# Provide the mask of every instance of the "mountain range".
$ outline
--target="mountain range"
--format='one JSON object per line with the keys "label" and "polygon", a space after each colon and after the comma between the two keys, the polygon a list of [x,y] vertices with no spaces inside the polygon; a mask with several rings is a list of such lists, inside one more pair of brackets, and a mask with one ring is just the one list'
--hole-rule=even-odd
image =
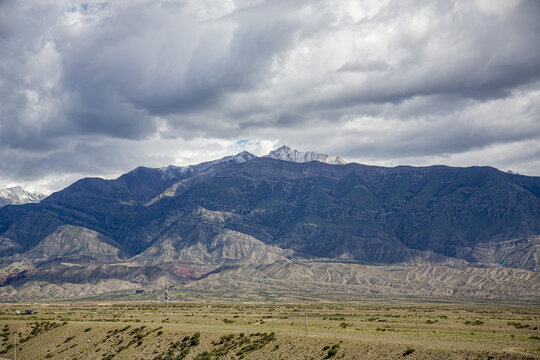
{"label": "mountain range", "polygon": [[205,293],[211,288],[242,283],[244,291],[266,285],[289,292],[300,287],[317,292],[336,291],[378,294],[491,297],[502,298],[538,295],[539,288],[537,271],[540,255],[540,178],[506,173],[490,167],[459,168],[443,166],[416,167],[400,166],[391,168],[348,163],[338,157],[282,147],[261,158],[246,152],[193,166],[156,168],[139,167],[113,180],[86,177],[35,204],[7,205],[0,209],[0,298],[17,300],[39,297],[60,297],[83,296],[133,288],[156,288],[174,284]]}

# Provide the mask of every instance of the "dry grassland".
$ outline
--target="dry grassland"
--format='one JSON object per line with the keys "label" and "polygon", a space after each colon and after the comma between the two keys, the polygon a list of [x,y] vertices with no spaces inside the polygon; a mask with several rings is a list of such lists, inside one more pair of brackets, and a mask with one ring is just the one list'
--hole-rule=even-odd
{"label": "dry grassland", "polygon": [[[17,359],[23,359],[235,359],[540,359],[540,341],[537,335],[535,314],[539,307],[519,305],[485,304],[481,305],[415,302],[407,305],[381,301],[366,303],[201,303],[115,302],[108,303],[0,304],[0,358],[13,359],[13,331],[18,333]],[[34,315],[14,315],[15,310],[34,309]],[[308,316],[308,336],[306,336],[306,312]],[[420,331],[417,335],[417,311]]]}

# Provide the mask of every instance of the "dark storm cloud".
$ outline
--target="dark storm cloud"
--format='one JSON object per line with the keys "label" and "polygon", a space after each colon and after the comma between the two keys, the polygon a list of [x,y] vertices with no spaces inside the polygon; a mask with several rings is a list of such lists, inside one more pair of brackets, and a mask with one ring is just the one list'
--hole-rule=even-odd
{"label": "dark storm cloud", "polygon": [[384,164],[448,162],[453,165],[467,164],[466,158],[496,166],[514,166],[535,173],[540,167],[536,157],[540,141],[540,2],[532,0],[416,1],[212,1],[10,1],[0,2],[0,182],[44,182],[60,174],[70,181],[84,174],[116,174],[141,164],[155,166],[201,160],[239,150],[265,151],[281,143],[311,150],[331,152],[353,160]]}
{"label": "dark storm cloud", "polygon": [[508,96],[515,87],[540,80],[540,24],[537,20],[540,13],[540,2],[529,1],[521,3],[504,16],[474,12],[452,11],[445,2],[420,8],[433,10],[435,27],[426,29],[425,33],[414,35],[414,22],[419,8],[406,6],[387,7],[381,15],[355,26],[354,30],[361,34],[365,32],[366,27],[371,30],[397,26],[402,35],[384,38],[385,45],[400,50],[402,58],[392,65],[380,60],[364,60],[344,63],[337,71],[346,73],[357,72],[366,77],[368,81],[348,84],[323,97],[316,97],[304,103],[302,110],[318,109],[345,108],[364,103],[400,103],[413,97],[434,95],[457,96],[478,100],[486,100]]}

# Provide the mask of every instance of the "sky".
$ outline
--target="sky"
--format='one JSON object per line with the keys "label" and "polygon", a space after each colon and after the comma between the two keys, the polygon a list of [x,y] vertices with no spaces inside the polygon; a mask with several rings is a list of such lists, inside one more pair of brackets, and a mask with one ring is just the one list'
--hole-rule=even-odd
{"label": "sky", "polygon": [[96,176],[112,179],[140,165],[156,167],[193,164],[245,151],[261,156],[282,145],[340,156],[346,161],[385,166],[446,164],[452,166],[486,165],[540,177],[540,0],[386,0],[294,1],[120,0],[114,1],[0,0],[0,188],[20,184],[31,190],[49,193],[63,188],[81,177]]}

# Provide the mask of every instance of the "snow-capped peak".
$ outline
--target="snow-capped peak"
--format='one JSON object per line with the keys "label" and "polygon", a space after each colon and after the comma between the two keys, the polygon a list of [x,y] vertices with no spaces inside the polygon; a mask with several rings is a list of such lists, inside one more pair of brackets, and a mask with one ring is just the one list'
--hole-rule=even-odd
{"label": "snow-capped peak", "polygon": [[39,202],[44,199],[46,195],[36,192],[29,192],[25,190],[20,186],[16,186],[12,187],[6,188],[0,190],[0,207],[2,207],[9,204],[18,205],[29,203],[35,203]]}
{"label": "snow-capped peak", "polygon": [[335,165],[343,165],[347,163],[344,160],[337,156],[330,156],[326,154],[311,152],[313,151],[305,152],[299,151],[291,148],[287,146],[282,146],[277,149],[270,152],[267,156],[268,157],[276,159],[294,162],[301,163],[313,161],[317,161]]}
{"label": "snow-capped peak", "polygon": [[244,151],[240,153],[235,155],[227,156],[219,160],[216,161],[218,162],[224,162],[243,163],[249,161],[256,157],[256,156],[246,151]]}
{"label": "snow-capped peak", "polygon": [[243,163],[251,160],[257,156],[245,151],[238,154],[234,155],[227,156],[220,159],[201,163],[196,165],[190,165],[181,167],[172,165],[162,168],[161,167],[162,175],[162,179],[174,179],[187,174],[190,176],[203,172],[215,165],[223,163]]}

